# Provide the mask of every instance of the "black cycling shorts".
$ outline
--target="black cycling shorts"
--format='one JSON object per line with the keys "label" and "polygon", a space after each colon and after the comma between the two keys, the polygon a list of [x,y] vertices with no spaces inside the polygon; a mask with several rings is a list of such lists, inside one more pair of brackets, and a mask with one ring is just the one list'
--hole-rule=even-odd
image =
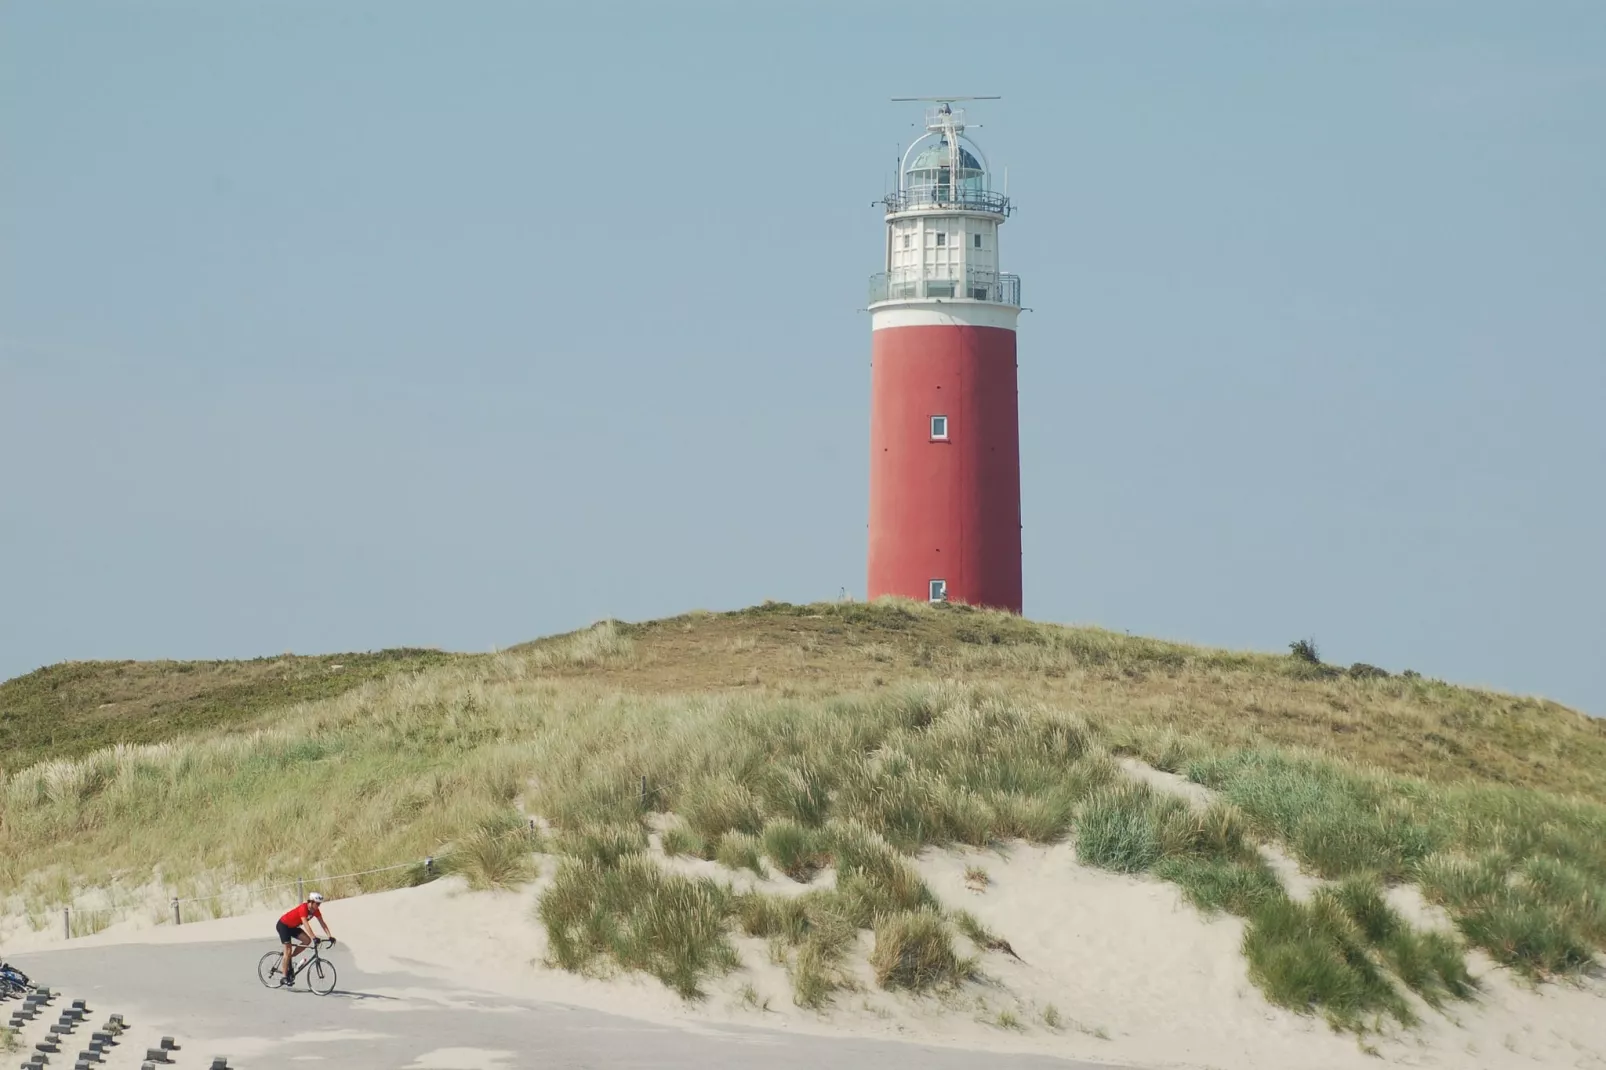
{"label": "black cycling shorts", "polygon": [[282,921],[276,921],[276,930],[282,944],[288,944],[298,939],[305,940],[309,935],[300,927],[293,928],[287,925]]}

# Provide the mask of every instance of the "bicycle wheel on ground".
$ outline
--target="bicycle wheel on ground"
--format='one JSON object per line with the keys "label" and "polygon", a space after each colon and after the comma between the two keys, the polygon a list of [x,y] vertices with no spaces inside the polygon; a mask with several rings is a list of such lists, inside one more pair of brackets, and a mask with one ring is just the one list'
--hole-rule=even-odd
{"label": "bicycle wheel on ground", "polygon": [[258,971],[259,979],[265,987],[275,987],[279,985],[282,975],[280,967],[282,963],[282,951],[274,951],[264,954],[259,962]]}
{"label": "bicycle wheel on ground", "polygon": [[301,974],[304,975],[310,990],[319,995],[328,995],[333,989],[336,982],[336,972],[334,964],[324,959],[320,958],[302,968]]}

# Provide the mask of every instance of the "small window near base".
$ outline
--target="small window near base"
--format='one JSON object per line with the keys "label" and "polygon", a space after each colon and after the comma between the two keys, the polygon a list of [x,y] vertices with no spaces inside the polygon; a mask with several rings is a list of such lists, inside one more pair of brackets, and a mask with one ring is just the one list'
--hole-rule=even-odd
{"label": "small window near base", "polygon": [[929,583],[929,601],[934,603],[946,601],[946,581],[943,579],[932,579]]}
{"label": "small window near base", "polygon": [[948,439],[948,428],[947,417],[944,415],[933,415],[930,419],[930,435],[932,439]]}

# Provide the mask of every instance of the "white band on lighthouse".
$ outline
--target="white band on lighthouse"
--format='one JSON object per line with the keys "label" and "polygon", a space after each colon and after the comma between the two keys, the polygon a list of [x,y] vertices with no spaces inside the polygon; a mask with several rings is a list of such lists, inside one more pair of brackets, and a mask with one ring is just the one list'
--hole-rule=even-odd
{"label": "white band on lighthouse", "polygon": [[871,308],[872,330],[927,326],[993,327],[1014,331],[1021,308],[988,302],[972,301],[929,301],[902,301]]}

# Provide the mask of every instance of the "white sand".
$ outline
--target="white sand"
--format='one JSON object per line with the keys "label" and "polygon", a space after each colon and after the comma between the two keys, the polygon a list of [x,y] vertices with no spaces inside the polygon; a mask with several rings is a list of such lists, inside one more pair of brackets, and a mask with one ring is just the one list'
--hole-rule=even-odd
{"label": "white sand", "polygon": [[438,1049],[421,1056],[402,1070],[498,1070],[510,1066],[509,1060],[514,1056],[512,1052],[459,1047]]}
{"label": "white sand", "polygon": [[[866,964],[870,937],[863,936],[855,969],[863,989],[838,994],[835,1005],[822,1014],[795,1007],[785,970],[769,961],[764,941],[737,937],[744,968],[710,984],[706,1002],[688,1006],[651,976],[584,978],[544,966],[546,936],[533,917],[534,905],[551,878],[555,859],[541,858],[542,878],[515,892],[469,892],[459,879],[328,903],[326,911],[341,945],[364,971],[413,973],[475,990],[588,1007],[685,1028],[741,1023],[802,1032],[898,1038],[1007,1051],[1036,1051],[1115,1064],[1256,1070],[1374,1067],[1379,1062],[1446,1068],[1606,1067],[1606,986],[1599,981],[1531,990],[1475,952],[1468,962],[1486,988],[1475,1003],[1452,1005],[1442,1014],[1411,998],[1424,1023],[1415,1029],[1366,1038],[1371,1055],[1353,1035],[1335,1033],[1321,1020],[1271,1006],[1249,980],[1240,945],[1244,923],[1229,916],[1205,919],[1171,885],[1152,879],[1111,874],[1077,864],[1073,846],[925,852],[918,868],[944,904],[967,909],[1014,947],[1024,963],[997,951],[983,955],[984,980],[949,998],[912,998],[875,989]],[[243,916],[181,926],[157,925],[149,912],[72,945],[271,939],[272,919],[289,903]],[[502,1052],[465,1047],[440,1049],[409,1070],[490,1070],[508,1065]],[[714,873],[736,885],[795,892],[807,889],[781,876],[762,880],[698,860],[673,859],[664,863],[680,871]],[[1449,924],[1412,889],[1395,889],[1390,899],[1419,924]],[[63,945],[59,932],[14,933],[5,950]],[[1209,795],[1164,773],[1133,771],[1202,805]],[[981,891],[967,886],[964,873],[970,865],[983,866],[991,880]],[[1043,1021],[1051,1006],[1062,1020],[1056,1030]],[[1007,1010],[1021,1025],[1005,1028],[998,1019]],[[449,999],[422,987],[418,998]]]}

